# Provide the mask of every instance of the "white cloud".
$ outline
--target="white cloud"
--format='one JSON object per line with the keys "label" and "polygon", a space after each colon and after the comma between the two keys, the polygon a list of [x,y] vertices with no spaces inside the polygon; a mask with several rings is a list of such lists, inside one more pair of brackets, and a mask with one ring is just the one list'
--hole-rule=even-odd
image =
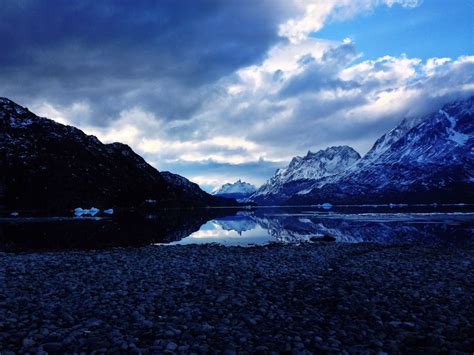
{"label": "white cloud", "polygon": [[329,21],[339,20],[372,10],[375,6],[417,6],[421,2],[413,0],[324,0],[318,1],[298,1],[301,15],[280,25],[280,35],[287,37],[290,41],[282,41],[272,47],[261,62],[241,68],[200,90],[200,108],[185,118],[171,120],[160,117],[141,106],[122,111],[104,126],[91,126],[87,117],[93,114],[86,102],[77,102],[68,107],[59,107],[45,101],[37,105],[36,110],[40,114],[76,125],[105,142],[121,141],[130,145],[158,168],[184,164],[196,166],[186,176],[201,185],[214,186],[233,181],[240,177],[253,183],[261,184],[266,177],[256,167],[267,164],[265,175],[271,170],[275,162],[284,166],[293,156],[335,145],[347,144],[352,146],[361,153],[365,153],[379,136],[397,124],[403,117],[425,114],[435,106],[459,97],[474,94],[474,56],[463,56],[456,59],[446,58],[431,58],[425,61],[405,55],[389,56],[356,62],[360,57],[355,44],[348,38],[332,41],[307,36]]}
{"label": "white cloud", "polygon": [[441,58],[429,58],[423,68],[424,72],[429,76],[434,75],[438,69],[442,69],[444,64],[451,61],[452,59],[450,58],[445,57]]}
{"label": "white cloud", "polygon": [[[121,112],[111,125],[101,127],[78,124],[86,133],[95,135],[105,142],[120,141],[130,145],[158,168],[180,163],[195,164],[199,173],[189,173],[186,177],[209,188],[241,177],[255,184],[261,184],[265,177],[255,175],[246,168],[227,172],[206,170],[206,163],[241,165],[255,163],[250,169],[255,169],[260,159],[285,165],[293,156],[335,145],[347,144],[364,154],[378,137],[404,117],[427,113],[432,107],[456,98],[474,93],[474,56],[463,56],[454,60],[447,58],[431,58],[424,62],[416,58],[386,56],[373,60],[327,68],[327,63],[332,63],[332,56],[338,56],[338,48],[349,44],[314,40],[314,44],[297,45],[301,50],[280,48],[272,50],[261,65],[244,68],[235,74],[220,81],[218,85],[225,87],[239,85],[239,91],[231,94],[221,92],[217,100],[208,101],[200,113],[189,120],[177,121],[167,121],[137,107]],[[89,114],[87,105],[80,103],[65,108],[43,103],[36,108],[39,114],[58,119],[65,123],[72,123],[65,117],[74,117],[81,123],[80,114]],[[287,97],[278,95],[295,77],[313,82],[316,73],[332,80],[295,96]],[[184,139],[173,135],[173,129],[178,128],[182,130],[191,130],[190,138]],[[274,75],[276,63],[283,63],[285,68],[276,81]],[[307,63],[301,60],[307,49],[312,59]],[[258,80],[250,78],[250,71]],[[319,69],[315,73],[313,65]]]}
{"label": "white cloud", "polygon": [[49,118],[53,118],[57,121],[64,124],[72,124],[72,122],[83,122],[82,118],[90,116],[92,114],[92,110],[90,106],[87,102],[81,101],[75,102],[71,105],[67,107],[55,106],[48,102],[41,101],[33,103],[32,109],[40,116],[48,117]]}
{"label": "white cloud", "polygon": [[325,23],[331,20],[346,20],[362,13],[366,13],[378,6],[385,5],[390,7],[396,4],[406,7],[415,7],[421,5],[421,0],[297,0],[296,4],[299,8],[302,15],[295,19],[293,18],[281,25],[279,29],[279,35],[287,38],[293,43],[298,43],[305,40],[310,33],[317,32],[323,27]]}

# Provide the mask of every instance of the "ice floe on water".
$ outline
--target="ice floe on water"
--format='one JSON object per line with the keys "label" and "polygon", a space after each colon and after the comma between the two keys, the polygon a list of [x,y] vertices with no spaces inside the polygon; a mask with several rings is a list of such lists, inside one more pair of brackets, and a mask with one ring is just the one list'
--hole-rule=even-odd
{"label": "ice floe on water", "polygon": [[389,205],[390,208],[401,207],[406,207],[409,205],[405,204],[401,204],[403,203],[399,204],[391,203]]}
{"label": "ice floe on water", "polygon": [[85,215],[95,216],[96,214],[100,212],[100,209],[93,207],[88,209],[84,209],[79,207],[74,210],[74,214],[79,217]]}
{"label": "ice floe on water", "polygon": [[313,206],[313,207],[320,208],[327,210],[331,209],[334,206],[330,203],[324,203],[322,204],[318,204]]}

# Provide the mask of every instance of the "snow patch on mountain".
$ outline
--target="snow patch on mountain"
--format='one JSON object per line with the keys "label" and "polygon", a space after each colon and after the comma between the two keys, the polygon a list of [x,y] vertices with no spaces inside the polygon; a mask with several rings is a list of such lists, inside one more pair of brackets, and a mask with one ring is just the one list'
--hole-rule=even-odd
{"label": "snow patch on mountain", "polygon": [[213,195],[236,194],[250,195],[256,191],[257,190],[255,186],[249,183],[245,182],[244,182],[239,179],[239,180],[234,183],[227,183],[213,190],[212,193]]}
{"label": "snow patch on mountain", "polygon": [[384,153],[395,143],[401,138],[410,130],[414,127],[421,123],[426,117],[412,117],[410,118],[404,118],[399,125],[391,130],[387,133],[382,136],[375,142],[373,146],[367,154],[354,166],[352,170],[359,168],[362,165],[366,165],[371,162],[375,160]]}
{"label": "snow patch on mountain", "polygon": [[432,202],[441,199],[446,202],[472,201],[474,196],[471,184],[474,173],[474,96],[467,100],[454,102],[446,105],[440,110],[436,110],[431,114],[421,117],[405,119],[395,128],[377,140],[372,149],[358,162],[343,172],[320,180],[291,195],[289,203],[303,204],[335,199],[341,203],[366,203],[385,202],[389,199],[400,201],[413,201],[417,199],[425,203]]}
{"label": "snow patch on mountain", "polygon": [[439,110],[439,113],[443,114],[449,121],[451,126],[446,129],[446,130],[448,134],[448,139],[460,145],[463,145],[468,141],[469,137],[468,135],[461,133],[455,130],[457,124],[456,119],[455,117],[450,116],[447,112],[443,110]]}
{"label": "snow patch on mountain", "polygon": [[[270,179],[250,198],[257,199],[261,197],[280,194],[286,185],[300,181],[308,182],[309,181],[316,181],[323,178],[335,175],[344,171],[355,164],[360,159],[360,155],[353,148],[346,146],[338,146],[321,150],[315,153],[308,151],[307,155],[303,157],[298,156],[292,159],[290,163],[287,167],[277,170],[274,176]],[[300,190],[292,192],[298,194],[305,190],[303,186]]]}

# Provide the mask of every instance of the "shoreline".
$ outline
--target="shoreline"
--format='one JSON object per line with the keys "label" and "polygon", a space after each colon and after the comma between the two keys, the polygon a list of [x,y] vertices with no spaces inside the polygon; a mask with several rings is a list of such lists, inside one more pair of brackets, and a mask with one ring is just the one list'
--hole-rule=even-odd
{"label": "shoreline", "polygon": [[385,352],[473,352],[474,311],[468,306],[474,303],[474,245],[386,245],[367,243],[310,243],[302,245],[270,245],[247,247],[204,245],[150,246],[135,248],[118,248],[82,251],[56,251],[33,253],[0,253],[0,282],[3,286],[0,296],[0,353],[43,351],[51,353],[67,351],[143,353],[182,352],[244,352]]}

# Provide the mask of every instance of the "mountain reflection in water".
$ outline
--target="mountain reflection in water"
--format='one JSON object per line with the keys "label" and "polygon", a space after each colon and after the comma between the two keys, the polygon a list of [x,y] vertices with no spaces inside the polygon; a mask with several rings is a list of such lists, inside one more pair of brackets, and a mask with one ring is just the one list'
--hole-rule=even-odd
{"label": "mountain reflection in water", "polygon": [[419,243],[449,242],[458,243],[469,243],[474,241],[474,213],[323,213],[312,211],[289,212],[257,210],[250,212],[239,212],[234,216],[229,216],[212,220],[203,225],[200,230],[174,244],[204,243],[215,242],[222,244],[229,245],[264,244],[269,242],[290,243],[299,243],[303,241],[309,241],[311,237],[324,236],[328,235],[336,238],[337,242]]}
{"label": "mountain reflection in water", "polygon": [[139,246],[153,244],[172,244],[217,243],[225,245],[239,245],[243,246],[273,242],[286,243],[298,243],[309,240],[313,237],[329,235],[336,238],[337,242],[415,243],[470,243],[474,241],[474,213],[465,211],[426,212],[384,211],[341,211],[321,212],[321,210],[308,208],[287,209],[283,208],[261,208],[253,210],[218,209],[169,210],[146,216],[128,216],[124,218],[96,219],[64,218],[60,219],[0,220],[0,251],[27,251],[36,250],[98,248],[117,246]]}

